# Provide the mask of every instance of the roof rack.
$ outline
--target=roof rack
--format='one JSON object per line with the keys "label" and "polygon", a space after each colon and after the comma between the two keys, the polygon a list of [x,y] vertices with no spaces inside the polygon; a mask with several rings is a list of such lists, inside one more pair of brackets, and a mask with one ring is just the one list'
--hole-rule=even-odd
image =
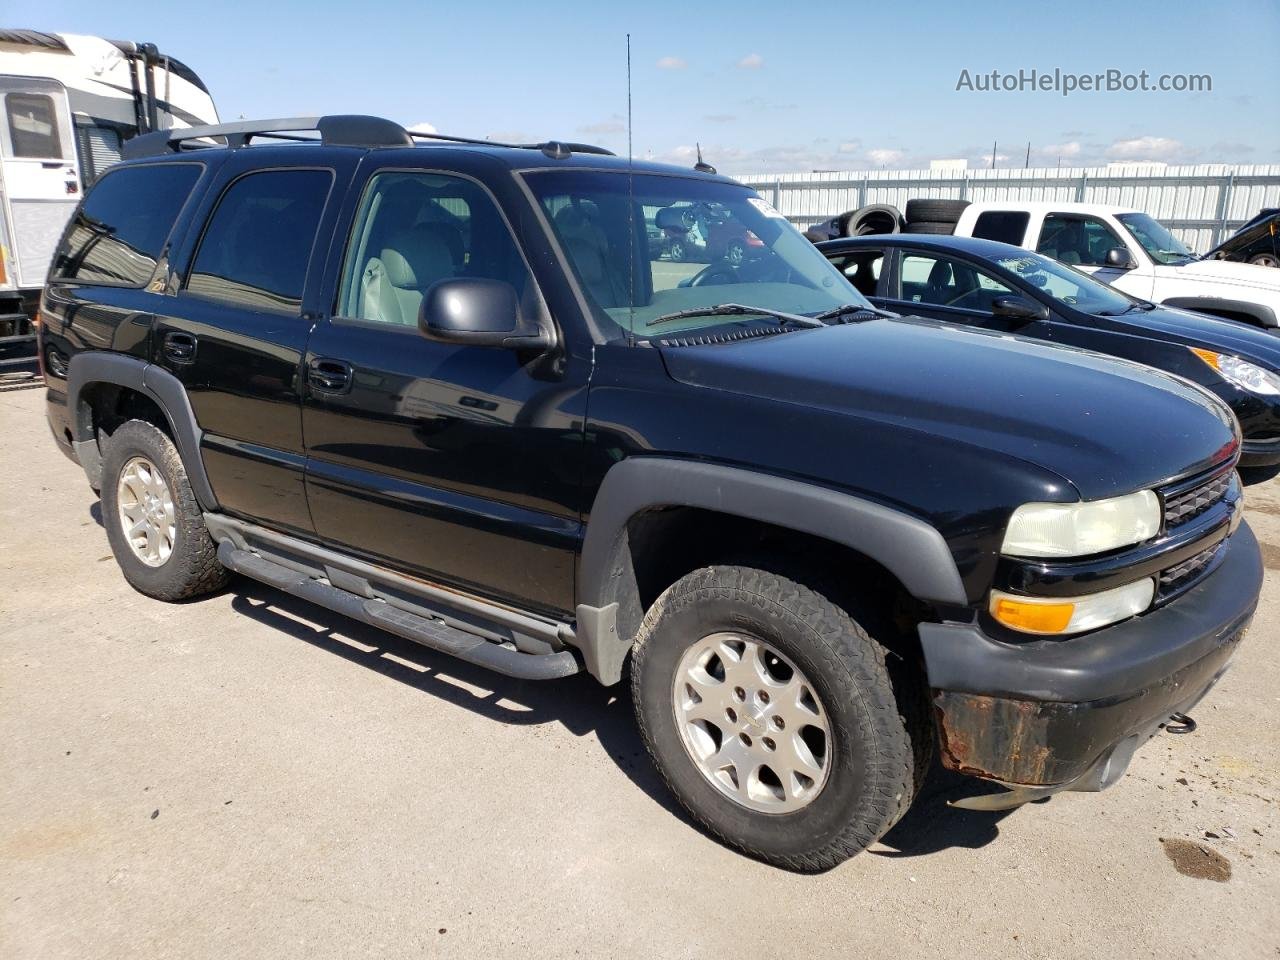
{"label": "roof rack", "polygon": [[555,141],[533,144],[516,144],[407,130],[395,122],[374,116],[352,115],[327,116],[245,121],[158,131],[133,138],[123,143],[122,154],[126,160],[212,146],[199,140],[216,140],[233,149],[246,146],[255,138],[313,143],[316,137],[298,134],[318,133],[321,144],[370,148],[414,145],[420,139],[471,145],[539,150],[553,159],[563,159],[574,153],[613,155],[611,151],[589,144]]}

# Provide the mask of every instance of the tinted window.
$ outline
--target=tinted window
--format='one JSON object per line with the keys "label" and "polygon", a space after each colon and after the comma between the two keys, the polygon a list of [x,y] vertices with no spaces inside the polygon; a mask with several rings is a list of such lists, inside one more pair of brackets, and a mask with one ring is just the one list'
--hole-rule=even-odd
{"label": "tinted window", "polygon": [[12,93],[5,96],[8,127],[14,156],[26,158],[62,158],[62,153],[57,118],[53,99],[49,96],[40,94]]}
{"label": "tinted window", "polygon": [[366,191],[349,243],[337,313],[343,316],[407,326],[416,326],[420,304],[427,289],[437,281],[458,277],[493,279],[511,283],[522,296],[528,285],[528,270],[495,204],[477,184],[463,178],[434,174],[391,172],[375,175]]}
{"label": "tinted window", "polygon": [[972,231],[974,237],[1020,246],[1024,240],[1030,217],[1029,212],[1007,211],[985,211],[978,216]]}
{"label": "tinted window", "polygon": [[224,192],[207,225],[186,284],[190,292],[260,310],[296,311],[300,308],[309,258],[332,179],[330,172],[317,170],[264,171],[239,178]]}
{"label": "tinted window", "polygon": [[1068,265],[1104,266],[1107,250],[1125,246],[1114,232],[1102,221],[1094,217],[1057,214],[1047,214],[1044,220],[1037,251]]}
{"label": "tinted window", "polygon": [[901,264],[902,299],[917,303],[990,313],[995,298],[1013,293],[1010,289],[995,278],[963,261],[941,256],[911,253],[903,256]]}
{"label": "tinted window", "polygon": [[876,296],[885,254],[880,250],[860,250],[850,253],[835,254],[830,257],[832,263],[840,270],[859,292],[868,297]]}
{"label": "tinted window", "polygon": [[141,286],[148,282],[178,215],[203,169],[202,165],[188,163],[130,167],[112,171],[101,178],[90,191],[69,226],[55,261],[54,275],[86,282],[102,282]]}

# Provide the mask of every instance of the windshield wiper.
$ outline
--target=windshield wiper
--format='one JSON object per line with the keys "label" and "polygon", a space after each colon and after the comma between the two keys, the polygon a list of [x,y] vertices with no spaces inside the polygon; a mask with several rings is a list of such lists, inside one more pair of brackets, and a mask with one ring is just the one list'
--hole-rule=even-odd
{"label": "windshield wiper", "polygon": [[1136,310],[1141,310],[1145,312],[1155,309],[1155,304],[1151,302],[1143,300],[1137,300],[1119,311],[1098,311],[1096,315],[1103,316],[1118,316],[1126,314]]}
{"label": "windshield wiper", "polygon": [[775,319],[780,323],[793,323],[808,327],[820,327],[826,325],[819,320],[798,314],[766,308],[735,303],[723,303],[707,307],[691,308],[662,315],[648,322],[646,326],[650,327],[678,320],[701,317],[758,315]]}
{"label": "windshield wiper", "polygon": [[878,317],[897,319],[900,315],[868,305],[850,304],[845,304],[815,315],[814,319],[821,321],[831,320],[856,314],[868,314],[871,318]]}

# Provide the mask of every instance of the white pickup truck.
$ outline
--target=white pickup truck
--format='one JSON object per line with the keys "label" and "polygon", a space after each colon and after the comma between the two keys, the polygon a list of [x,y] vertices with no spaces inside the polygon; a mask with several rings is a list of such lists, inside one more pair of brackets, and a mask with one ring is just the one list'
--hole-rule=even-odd
{"label": "white pickup truck", "polygon": [[1168,306],[1189,309],[1274,329],[1280,326],[1280,272],[1261,266],[1216,260],[1198,260],[1168,229],[1147,214],[1125,207],[1087,203],[995,201],[971,203],[959,216],[953,233],[1008,243],[1036,251],[1083,270],[1133,296]]}

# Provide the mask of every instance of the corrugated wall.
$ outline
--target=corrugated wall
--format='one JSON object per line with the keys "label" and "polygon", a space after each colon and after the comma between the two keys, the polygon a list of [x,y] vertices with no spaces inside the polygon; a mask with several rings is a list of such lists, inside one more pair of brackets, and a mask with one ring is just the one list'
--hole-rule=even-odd
{"label": "corrugated wall", "polygon": [[957,171],[887,170],[741,176],[736,179],[753,187],[801,228],[868,203],[889,203],[901,208],[914,196],[976,200],[1051,200],[1105,203],[1134,207],[1161,220],[1195,251],[1205,252],[1265,207],[1280,207],[1280,165],[1216,165],[1006,169]]}

